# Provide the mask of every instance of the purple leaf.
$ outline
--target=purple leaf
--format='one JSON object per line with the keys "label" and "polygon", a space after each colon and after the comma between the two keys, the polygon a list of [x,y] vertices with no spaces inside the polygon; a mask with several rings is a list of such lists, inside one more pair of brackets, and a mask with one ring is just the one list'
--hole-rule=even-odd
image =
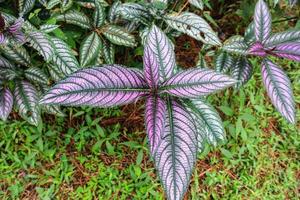
{"label": "purple leaf", "polygon": [[103,67],[92,67],[94,68],[80,70],[57,84],[42,98],[41,103],[45,104],[68,105],[80,106],[84,105],[105,107],[128,104],[134,102],[144,95],[148,93],[147,85],[140,70],[126,69],[125,67],[117,65],[103,65]]}
{"label": "purple leaf", "polygon": [[293,94],[291,87],[291,84],[289,79],[282,69],[268,59],[265,59],[262,65],[262,75],[263,81],[267,91],[269,97],[270,97],[273,104],[277,109],[289,122],[293,124],[296,122],[295,117],[295,104]]}
{"label": "purple leaf", "polygon": [[160,143],[164,133],[165,125],[166,105],[166,104],[164,100],[157,96],[149,96],[146,101],[145,110],[145,121],[146,127],[149,143],[151,154],[153,156],[156,151],[156,150]]}
{"label": "purple leaf", "polygon": [[258,56],[263,57],[267,56],[267,54],[263,46],[260,42],[257,42],[253,44],[248,50],[248,54]]}
{"label": "purple leaf", "polygon": [[169,200],[177,200],[182,199],[188,187],[189,182],[190,178],[196,159],[197,147],[198,149],[197,135],[195,123],[191,114],[185,107],[175,100],[168,99],[167,104],[167,110],[165,132],[162,140],[157,150],[154,158],[156,167],[158,171],[161,180],[166,193]]}
{"label": "purple leaf", "polygon": [[259,0],[257,4],[256,3],[254,18],[254,28],[255,32],[256,40],[262,43],[263,43],[269,38],[271,31],[271,23],[272,23],[271,19],[271,15],[268,7],[264,0]]}
{"label": "purple leaf", "polygon": [[23,18],[18,18],[14,23],[14,24],[9,27],[8,30],[10,33],[15,33],[20,31],[24,22]]}
{"label": "purple leaf", "polygon": [[8,117],[11,111],[12,111],[13,103],[13,96],[10,90],[6,88],[0,90],[0,118],[5,121]]}
{"label": "purple leaf", "polygon": [[6,40],[6,39],[3,33],[0,33],[0,44],[4,44]]}
{"label": "purple leaf", "polygon": [[271,48],[275,47],[284,43],[299,42],[300,38],[300,31],[298,30],[293,30],[291,31],[286,31],[273,34],[266,40],[264,44],[265,48]]}
{"label": "purple leaf", "polygon": [[153,25],[149,33],[145,44],[144,67],[144,71],[145,77],[149,85],[153,87],[158,85],[158,81],[162,82],[164,81],[173,75],[176,65],[174,49],[172,44],[164,33],[157,27]]}
{"label": "purple leaf", "polygon": [[274,55],[280,57],[286,58],[292,60],[300,62],[300,42],[296,42],[292,43],[286,43],[279,45],[277,45],[275,49],[272,52],[271,50],[272,55]]}
{"label": "purple leaf", "polygon": [[186,71],[180,72],[172,77],[164,83],[160,89],[164,92],[168,93],[172,95],[184,98],[196,98],[200,96],[204,96],[233,85],[237,82],[235,80],[228,76],[214,71],[209,69],[191,69]]}
{"label": "purple leaf", "polygon": [[153,52],[150,48],[149,46],[145,46],[144,51],[143,64],[144,62],[144,70],[145,78],[150,88],[157,88],[159,80],[159,68],[158,63]]}

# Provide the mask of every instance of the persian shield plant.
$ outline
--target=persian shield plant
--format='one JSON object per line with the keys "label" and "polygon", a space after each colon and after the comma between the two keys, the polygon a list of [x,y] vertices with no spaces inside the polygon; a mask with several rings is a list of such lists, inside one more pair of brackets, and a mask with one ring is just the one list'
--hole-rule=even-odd
{"label": "persian shield plant", "polygon": [[168,198],[169,199],[182,199],[189,183],[190,177],[196,161],[197,152],[206,141],[216,144],[219,141],[224,139],[224,131],[221,120],[217,113],[202,97],[210,94],[235,84],[235,80],[228,76],[209,69],[204,69],[196,68],[185,71],[177,70],[173,46],[165,34],[157,26],[152,26],[146,41],[143,60],[144,64],[144,71],[142,71],[118,65],[104,65],[80,70],[59,82],[44,95],[40,102],[43,104],[58,105],[81,106],[83,105],[101,107],[116,106],[136,102],[138,99],[145,98],[145,122],[150,152],[154,160],[156,168]]}
{"label": "persian shield plant", "polygon": [[256,56],[262,59],[261,71],[263,82],[272,103],[285,119],[292,124],[296,124],[296,114],[294,98],[290,80],[282,68],[269,59],[269,56],[284,58],[295,61],[300,61],[300,30],[287,31],[276,33],[272,33],[271,26],[272,28],[272,21],[270,12],[268,6],[263,0],[259,0],[255,8],[254,21],[247,29],[244,37],[240,36],[234,36],[227,41],[223,47],[224,50],[228,52],[239,54],[239,59],[233,59],[230,55],[223,53],[218,57],[217,62],[220,67],[218,67],[219,71],[225,71],[229,68],[231,68],[233,77],[240,80],[240,84],[244,84],[252,77],[252,65],[246,56]]}

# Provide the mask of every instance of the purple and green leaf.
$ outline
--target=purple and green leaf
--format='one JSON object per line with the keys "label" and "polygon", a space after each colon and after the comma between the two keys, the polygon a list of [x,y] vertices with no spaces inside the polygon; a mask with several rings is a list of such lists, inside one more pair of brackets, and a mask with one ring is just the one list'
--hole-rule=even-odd
{"label": "purple and green leaf", "polygon": [[262,43],[266,43],[265,42],[269,37],[271,33],[271,29],[272,23],[271,15],[267,4],[263,1],[265,0],[259,0],[257,4],[256,3],[254,18],[254,30],[256,38],[256,40]]}
{"label": "purple and green leaf", "polygon": [[20,116],[26,120],[31,124],[37,126],[40,121],[40,111],[38,103],[38,93],[36,89],[33,85],[26,81],[18,81],[15,88],[14,92],[14,96],[16,104],[16,106],[19,111]]}
{"label": "purple and green leaf", "polygon": [[146,128],[151,154],[153,157],[162,139],[165,130],[166,110],[166,103],[163,99],[158,96],[148,96],[146,100],[145,111],[145,120]]}
{"label": "purple and green leaf", "polygon": [[148,93],[147,85],[142,73],[139,70],[127,69],[123,66],[115,65],[105,65],[101,66],[80,70],[57,84],[45,94],[40,103],[46,104],[59,105],[66,105],[81,106],[86,105],[104,107],[122,105],[131,103]]}
{"label": "purple and green leaf", "polygon": [[144,57],[144,71],[145,77],[150,87],[156,87],[159,83],[164,81],[172,76],[176,67],[175,54],[173,46],[170,41],[164,33],[157,27],[153,25],[149,33],[145,44]]}
{"label": "purple and green leaf", "polygon": [[272,50],[272,55],[274,55],[280,57],[286,58],[292,60],[300,62],[300,42],[295,42],[291,43],[286,43],[277,45],[273,51]]}
{"label": "purple and green leaf", "polygon": [[239,57],[237,61],[233,67],[231,73],[232,77],[234,78],[238,81],[236,85],[235,86],[236,88],[240,88],[243,85],[247,83],[250,79],[253,73],[253,67],[250,61],[245,57],[241,57],[243,56]]}
{"label": "purple and green leaf", "polygon": [[213,93],[231,86],[235,84],[236,80],[228,76],[214,71],[209,69],[191,69],[184,71],[180,72],[173,76],[165,82],[163,84],[161,88],[160,87],[161,92],[183,98],[195,98]]}
{"label": "purple and green leaf", "polygon": [[197,140],[197,135],[195,123],[189,111],[179,102],[168,97],[167,104],[167,109],[165,131],[164,135],[154,157],[156,169],[157,169],[166,194],[169,200],[177,200],[182,199],[188,187],[192,171],[194,167],[198,147]]}
{"label": "purple and green leaf", "polygon": [[200,98],[196,100],[184,100],[184,104],[190,112],[192,115],[196,123],[198,138],[197,136],[198,142],[198,149],[200,153],[203,149],[206,142],[207,142],[215,146],[219,143],[225,141],[225,129],[224,129],[222,121],[217,111],[207,102],[203,99]]}
{"label": "purple and green leaf", "polygon": [[261,71],[264,84],[266,88],[268,95],[270,98],[273,104],[277,109],[290,123],[294,124],[296,123],[295,114],[295,105],[293,93],[291,87],[291,83],[288,77],[281,68],[266,58],[263,62]]}
{"label": "purple and green leaf", "polygon": [[2,88],[1,90],[0,88],[0,118],[5,121],[8,117],[12,110],[13,106],[13,96],[10,90],[6,88]]}

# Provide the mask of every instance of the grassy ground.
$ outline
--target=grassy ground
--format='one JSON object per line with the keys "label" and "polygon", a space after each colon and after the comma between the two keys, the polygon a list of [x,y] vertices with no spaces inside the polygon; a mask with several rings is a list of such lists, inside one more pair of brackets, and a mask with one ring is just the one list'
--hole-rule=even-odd
{"label": "grassy ground", "polygon": [[[45,116],[44,125],[36,128],[31,126],[24,122],[15,121],[7,123],[0,122],[0,199],[163,199],[163,192],[155,173],[151,159],[149,158],[143,125],[142,106],[138,104],[114,109],[74,109],[66,110],[67,118],[55,118],[51,116]],[[254,61],[257,72],[245,88],[238,92],[229,89],[224,93],[220,93],[209,98],[219,111],[224,121],[227,132],[228,142],[215,149],[206,148],[199,158],[186,199],[300,199],[300,143],[299,124],[295,127],[287,124],[272,107],[262,86],[259,71],[259,65]],[[300,77],[299,64],[281,62],[293,82],[298,110],[300,101]]]}

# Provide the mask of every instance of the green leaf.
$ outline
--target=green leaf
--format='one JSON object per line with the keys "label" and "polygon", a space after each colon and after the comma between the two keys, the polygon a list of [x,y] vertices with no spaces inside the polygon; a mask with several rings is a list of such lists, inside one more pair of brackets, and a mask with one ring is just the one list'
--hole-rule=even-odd
{"label": "green leaf", "polygon": [[49,0],[49,2],[47,4],[46,9],[50,10],[51,9],[57,5],[62,1],[60,0]]}
{"label": "green leaf", "polygon": [[114,64],[115,62],[115,46],[113,44],[106,40],[103,40],[103,57],[107,65],[108,64]]}
{"label": "green leaf", "polygon": [[186,13],[179,14],[165,15],[164,19],[168,25],[174,29],[187,34],[192,37],[203,42],[203,43],[213,45],[221,45],[221,42],[216,34],[211,27],[204,19],[197,15],[189,12],[184,12]]}
{"label": "green leaf", "polygon": [[239,36],[234,36],[225,41],[224,45],[223,46],[223,50],[228,51],[226,52],[234,53],[242,55],[246,55],[249,47],[247,43],[245,41],[243,37],[238,35]]}
{"label": "green leaf", "polygon": [[38,51],[38,53],[42,55],[46,61],[50,61],[52,58],[54,54],[53,44],[48,35],[42,32],[37,32],[37,31],[35,32],[30,32],[27,37],[27,41],[31,44],[32,47]]}
{"label": "green leaf", "polygon": [[55,48],[55,55],[52,60],[52,63],[57,66],[57,68],[61,74],[62,73],[65,76],[70,74],[76,71],[80,68],[79,64],[75,56],[72,51],[72,49],[63,41],[57,38],[52,37],[51,40],[52,41]]}
{"label": "green leaf", "polygon": [[18,1],[19,3],[19,12],[21,16],[25,15],[26,14],[34,7],[35,1],[36,0],[20,0]]}
{"label": "green leaf", "polygon": [[45,73],[39,68],[35,67],[31,67],[27,69],[24,72],[25,77],[29,80],[34,82],[47,85],[49,83],[49,79]]}
{"label": "green leaf", "polygon": [[31,64],[30,56],[26,49],[22,46],[14,46],[10,45],[2,46],[0,45],[1,52],[10,60],[21,65],[28,66],[32,65]]}
{"label": "green leaf", "polygon": [[113,25],[107,25],[109,26],[105,26],[102,31],[103,31],[103,35],[111,42],[117,45],[121,45],[125,46],[132,47],[136,46],[136,42],[134,36],[129,33],[124,29],[121,27],[120,27]]}
{"label": "green leaf", "polygon": [[94,26],[96,27],[100,27],[104,24],[105,18],[105,13],[103,8],[99,1],[100,0],[94,0],[95,2],[95,10],[93,14]]}
{"label": "green leaf", "polygon": [[202,10],[203,10],[204,6],[204,4],[202,0],[189,0],[189,3],[198,8]]}
{"label": "green leaf", "polygon": [[226,52],[221,52],[217,57],[216,59],[215,66],[216,71],[219,72],[226,73],[229,69],[233,67],[235,62],[233,57],[229,54]]}
{"label": "green leaf", "polygon": [[80,65],[83,67],[88,65],[97,58],[98,55],[100,50],[102,47],[103,43],[101,39],[97,34],[96,32],[93,32],[87,36],[82,42],[80,46],[80,56],[79,54]]}
{"label": "green leaf", "polygon": [[191,112],[196,123],[197,123],[198,145],[200,152],[204,148],[205,142],[209,142],[211,144],[215,146],[220,142],[224,141],[225,139],[225,130],[224,130],[222,121],[217,111],[208,103],[203,99],[198,99],[196,100],[186,100],[184,101],[186,106]]}
{"label": "green leaf", "polygon": [[238,81],[235,87],[238,88],[239,88],[243,85],[247,83],[250,79],[253,73],[253,67],[250,61],[245,57],[241,56],[235,63],[233,67],[232,68],[231,76],[237,80],[239,80]]}
{"label": "green leaf", "polygon": [[65,21],[66,23],[75,25],[80,27],[84,29],[90,29],[92,28],[89,17],[88,17],[83,13],[76,10],[69,10],[64,14],[57,16],[56,19],[58,21]]}
{"label": "green leaf", "polygon": [[17,82],[16,83],[14,93],[14,97],[16,101],[16,106],[19,111],[20,116],[30,123],[36,126],[37,126],[40,121],[40,111],[38,103],[38,97],[37,95],[38,93],[34,86],[29,83],[30,82],[23,81],[19,81]]}
{"label": "green leaf", "polygon": [[59,28],[59,25],[45,24],[40,26],[40,31],[45,32],[43,33],[48,33],[52,32],[58,28]]}
{"label": "green leaf", "polygon": [[72,7],[73,3],[73,0],[61,0],[61,6],[62,12],[64,12],[68,10],[68,9]]}

